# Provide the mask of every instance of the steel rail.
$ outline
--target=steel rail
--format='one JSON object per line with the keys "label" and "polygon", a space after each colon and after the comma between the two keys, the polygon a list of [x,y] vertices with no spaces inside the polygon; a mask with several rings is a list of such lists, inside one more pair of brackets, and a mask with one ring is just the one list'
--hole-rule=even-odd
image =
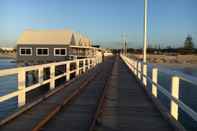
{"label": "steel rail", "polygon": [[[23,107],[18,111],[12,114],[4,119],[0,121],[0,127],[10,122],[20,116],[27,111],[31,109],[45,100],[49,98],[49,97],[54,95],[61,91],[68,86],[72,84],[75,80],[79,79],[79,77],[77,77],[73,79],[53,90],[52,90],[43,96],[39,98],[35,101]],[[93,70],[91,70],[87,72],[93,73],[91,71]],[[86,81],[88,78],[85,79],[85,80]],[[83,78],[83,75],[82,76]]]}
{"label": "steel rail", "polygon": [[99,75],[95,73],[92,77],[82,82],[82,83],[79,88],[78,88],[69,96],[64,99],[63,103],[59,104],[54,108],[40,121],[33,127],[32,131],[38,131],[44,126],[54,117],[55,117],[56,114],[61,111],[62,108],[65,108],[65,106],[68,106],[70,102],[76,99],[83,91],[87,86],[88,85],[100,75],[102,74],[102,70],[100,73],[99,71]]}
{"label": "steel rail", "polygon": [[105,85],[100,99],[98,103],[98,105],[96,109],[96,111],[91,121],[91,123],[88,131],[94,131],[96,123],[97,120],[99,116],[102,111],[105,100],[105,95],[109,86],[110,80],[112,79],[110,79],[113,72],[114,71],[115,63],[113,63],[113,68],[112,66],[111,72],[108,79],[105,80]]}

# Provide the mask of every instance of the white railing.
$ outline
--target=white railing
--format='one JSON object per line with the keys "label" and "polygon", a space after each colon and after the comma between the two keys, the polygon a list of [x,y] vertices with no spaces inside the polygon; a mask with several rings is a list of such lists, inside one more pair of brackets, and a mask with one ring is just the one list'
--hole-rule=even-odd
{"label": "white railing", "polygon": [[[152,86],[152,94],[156,99],[157,97],[157,92],[159,91],[171,100],[170,109],[170,113],[177,121],[178,119],[179,113],[178,109],[180,108],[190,116],[193,120],[197,121],[197,113],[187,105],[183,103],[183,102],[179,100],[179,92],[180,80],[183,80],[195,85],[196,87],[197,85],[197,80],[193,80],[189,79],[183,75],[177,74],[171,74],[172,76],[171,81],[172,79],[171,92],[170,94],[165,88],[158,84],[158,69],[160,72],[160,68],[154,67],[152,69],[152,78],[149,78],[151,77],[147,75],[147,65],[142,62],[135,60],[132,59],[125,56],[121,55],[121,57],[123,60],[132,71],[137,78],[142,82],[145,88],[147,87],[147,80],[150,81],[150,82]],[[165,73],[162,69],[161,71],[162,71]],[[141,68],[142,67],[144,68]]]}
{"label": "white railing", "polygon": [[[67,82],[69,79],[70,81],[70,74],[72,73],[76,73],[74,74],[79,75],[80,73],[80,71],[85,72],[92,67],[96,66],[99,63],[101,63],[101,57],[96,57],[98,58],[93,58],[79,59],[66,61],[53,63],[38,65],[32,66],[22,67],[7,69],[0,70],[0,77],[5,77],[11,75],[17,75],[18,83],[18,90],[15,91],[4,95],[2,96],[0,96],[0,102],[3,102],[12,98],[17,97],[18,99],[18,107],[25,105],[26,101],[26,96],[27,92],[31,91],[44,85],[48,83],[50,84],[50,88],[51,90],[55,88],[55,80],[60,79],[58,78],[66,77]],[[38,82],[35,84],[28,86],[26,86],[26,76],[28,71],[38,71]],[[59,75],[55,75],[55,71],[57,66],[64,66],[67,68]],[[44,80],[44,69],[46,69],[47,67],[50,71],[50,78],[46,80]],[[76,65],[74,69],[71,70],[70,68],[71,64],[75,64]]]}

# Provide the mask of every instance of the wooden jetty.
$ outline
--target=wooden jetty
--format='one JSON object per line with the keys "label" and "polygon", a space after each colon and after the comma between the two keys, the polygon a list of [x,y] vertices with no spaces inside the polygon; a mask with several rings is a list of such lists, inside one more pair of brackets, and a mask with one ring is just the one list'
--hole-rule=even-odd
{"label": "wooden jetty", "polygon": [[[17,112],[13,115],[5,119],[0,122],[1,126],[0,131],[27,131],[31,130],[36,131],[38,130],[43,131],[114,131],[170,131],[174,130],[179,131],[185,131],[184,127],[177,121],[175,115],[171,112],[167,112],[155,97],[155,90],[153,95],[147,93],[145,84],[143,82],[145,77],[137,71],[131,65],[135,65],[135,63],[132,64],[125,56],[118,56],[114,57],[108,57],[101,63],[96,65],[85,73],[78,76],[74,79],[52,90],[40,99],[36,100],[34,104],[28,108],[29,105],[25,105],[21,107],[22,111]],[[141,84],[140,80],[143,81]],[[176,109],[176,104],[174,108]]]}

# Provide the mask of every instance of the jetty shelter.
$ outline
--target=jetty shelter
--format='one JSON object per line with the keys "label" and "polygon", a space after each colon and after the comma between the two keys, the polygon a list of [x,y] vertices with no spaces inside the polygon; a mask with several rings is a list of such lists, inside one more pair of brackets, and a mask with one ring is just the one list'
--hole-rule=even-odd
{"label": "jetty shelter", "polygon": [[70,30],[65,29],[59,30],[35,30],[29,29],[31,30],[25,30],[20,37],[17,42],[17,63],[30,64],[30,65],[47,63],[51,62],[64,61],[70,59],[78,59],[82,58],[93,57],[95,54],[95,49],[92,45],[91,40],[79,33],[70,31]]}

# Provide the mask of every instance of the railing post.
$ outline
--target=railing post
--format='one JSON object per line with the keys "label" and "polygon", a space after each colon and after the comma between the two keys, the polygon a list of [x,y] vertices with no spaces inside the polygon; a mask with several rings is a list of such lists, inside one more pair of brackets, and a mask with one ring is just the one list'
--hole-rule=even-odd
{"label": "railing post", "polygon": [[80,75],[79,74],[79,67],[80,69],[79,64],[79,60],[76,60],[76,76]]}
{"label": "railing post", "polygon": [[50,88],[51,90],[55,88],[55,64],[51,64],[50,69]]}
{"label": "railing post", "polygon": [[97,65],[96,58],[93,58],[94,63],[94,67]]}
{"label": "railing post", "polygon": [[99,55],[98,63],[101,63],[102,61],[102,57],[100,56]]}
{"label": "railing post", "polygon": [[139,75],[138,69],[138,65],[139,67],[138,61],[136,61],[136,76],[138,79],[138,73]]}
{"label": "railing post", "polygon": [[90,69],[90,59],[88,59],[88,69]]}
{"label": "railing post", "polygon": [[[152,94],[153,94],[153,96],[157,97],[157,86],[155,84],[157,84],[157,81],[158,81],[158,68],[154,68],[152,69],[152,80],[154,83],[152,83]],[[154,83],[155,83],[155,84]]]}
{"label": "railing post", "polygon": [[141,62],[139,60],[138,65],[138,77],[141,81],[141,72],[142,74],[141,69]]}
{"label": "railing post", "polygon": [[24,105],[25,105],[26,101],[26,94],[25,90],[26,78],[26,74],[24,69],[23,68],[19,68],[18,77],[18,88],[19,92],[18,97],[18,107],[20,107]]}
{"label": "railing post", "polygon": [[67,62],[66,67],[66,80],[69,81],[70,79],[70,62]]}
{"label": "railing post", "polygon": [[98,55],[97,58],[98,56],[97,60],[97,64],[101,63],[100,62],[100,57]]}
{"label": "railing post", "polygon": [[135,61],[134,66],[135,67],[134,72],[136,76],[137,74],[137,61]]}
{"label": "railing post", "polygon": [[142,72],[143,83],[146,88],[147,84],[147,64],[145,62],[143,65],[143,74]]}
{"label": "railing post", "polygon": [[[180,78],[177,76],[173,76],[172,79],[172,85],[171,94],[174,98],[179,99],[179,84]],[[172,99],[171,102],[171,114],[177,121],[178,119],[178,104],[176,104]]]}
{"label": "railing post", "polygon": [[85,59],[83,61],[83,72],[85,73],[86,70]]}
{"label": "railing post", "polygon": [[131,69],[132,71],[132,66],[130,60],[130,59],[125,56],[124,60],[127,64],[130,70]]}
{"label": "railing post", "polygon": [[100,56],[99,61],[99,63],[102,63],[103,62],[105,57]]}
{"label": "railing post", "polygon": [[131,69],[133,73],[134,71],[134,64],[132,59],[131,64]]}
{"label": "railing post", "polygon": [[38,79],[39,83],[42,83],[44,79],[43,68],[41,65],[38,70]]}
{"label": "railing post", "polygon": [[92,67],[96,66],[95,65],[95,60],[96,59],[92,58]]}
{"label": "railing post", "polygon": [[98,55],[96,58],[97,64],[101,63],[100,62],[100,57]]}

